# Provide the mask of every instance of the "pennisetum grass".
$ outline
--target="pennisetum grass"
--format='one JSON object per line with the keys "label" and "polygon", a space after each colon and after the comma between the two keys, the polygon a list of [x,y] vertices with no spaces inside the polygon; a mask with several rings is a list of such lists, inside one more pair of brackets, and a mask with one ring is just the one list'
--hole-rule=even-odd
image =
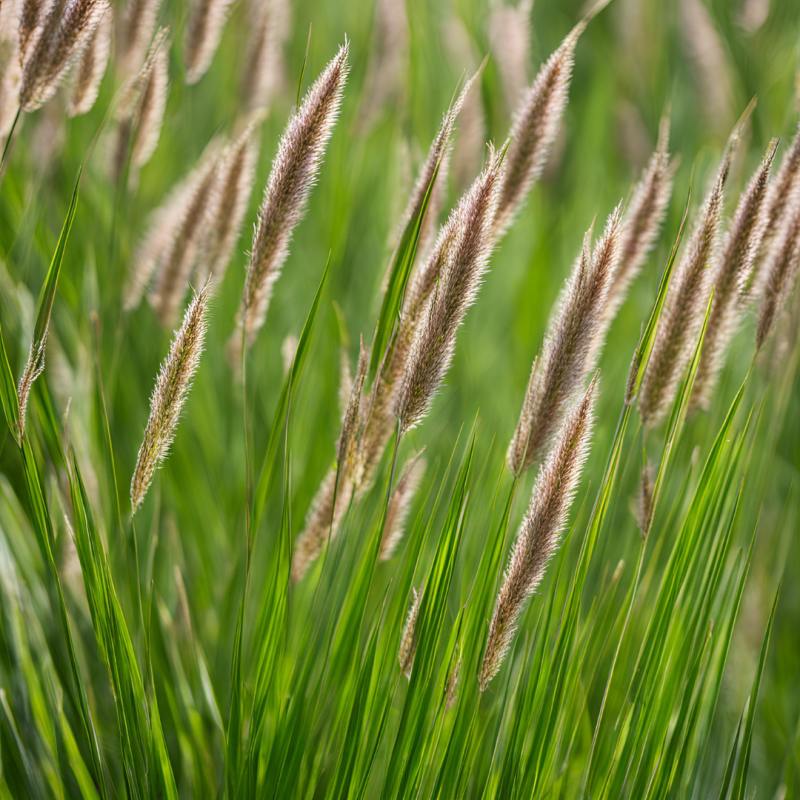
{"label": "pennisetum grass", "polygon": [[657,147],[633,192],[627,207],[619,245],[620,255],[610,288],[605,312],[608,321],[612,321],[624,301],[631,284],[639,274],[649,254],[656,244],[671,195],[674,174],[678,164],[677,159],[671,159],[669,153],[669,118],[664,116],[660,125]]}
{"label": "pennisetum grass", "polygon": [[507,461],[512,472],[517,477],[546,456],[567,410],[583,390],[587,378],[594,368],[605,333],[605,312],[609,288],[618,262],[622,227],[622,207],[621,203],[608,218],[603,236],[591,250],[591,229],[585,234],[583,246],[548,330],[540,355],[535,360],[518,423],[507,453]]}
{"label": "pennisetum grass", "polygon": [[587,24],[586,19],[576,25],[559,47],[541,68],[533,83],[525,93],[516,111],[509,136],[511,141],[507,156],[506,176],[498,206],[496,223],[497,235],[501,236],[508,228],[524,202],[532,186],[541,174],[558,131],[567,102],[576,45]]}
{"label": "pennisetum grass", "polygon": [[195,294],[185,313],[184,319],[171,344],[170,351],[159,372],[150,402],[150,414],[131,483],[130,492],[132,511],[134,515],[143,501],[157,469],[167,457],[184,404],[198,368],[205,341],[208,303],[210,298],[210,283],[206,282],[199,292]]}
{"label": "pennisetum grass", "polygon": [[529,596],[534,593],[542,580],[548,563],[558,546],[579,482],[590,444],[597,385],[597,374],[583,396],[571,409],[559,431],[549,455],[538,474],[527,512],[520,528],[494,609],[479,677],[481,691],[485,691],[493,677],[497,674],[513,640],[519,617]]}
{"label": "pennisetum grass", "polygon": [[23,63],[20,90],[20,103],[22,110],[28,112],[34,110],[52,98],[70,67],[78,60],[89,43],[108,7],[106,0],[55,0],[41,19],[42,8],[30,12],[34,23],[34,31],[40,26],[39,33],[28,33],[28,19],[24,25],[24,42],[20,47]]}
{"label": "pennisetum grass", "polygon": [[113,12],[109,6],[91,37],[74,69],[74,75],[72,83],[72,91],[69,104],[69,113],[72,117],[87,113],[94,105],[99,93],[101,83],[105,74],[110,54],[113,29]]}
{"label": "pennisetum grass", "polygon": [[771,244],[766,256],[763,271],[763,285],[759,294],[759,301],[756,332],[756,349],[760,350],[770,335],[794,287],[800,265],[800,182],[791,193],[785,205],[784,213],[779,225],[773,234]]}
{"label": "pennisetum grass", "polygon": [[[303,217],[310,192],[315,182],[341,105],[342,93],[348,70],[347,58],[350,44],[346,42],[306,94],[300,106],[290,119],[279,145],[258,217],[237,325],[244,329],[248,345],[252,345],[265,319],[274,284],[286,259],[293,230]],[[238,336],[234,335],[232,346],[238,350]]]}
{"label": "pennisetum grass", "polygon": [[488,29],[488,38],[501,75],[506,104],[509,109],[515,109],[519,103],[526,85],[529,66],[531,35],[530,17],[534,0],[520,0],[516,5],[497,4],[490,14]]}
{"label": "pennisetum grass", "polygon": [[654,344],[638,396],[638,407],[645,427],[654,427],[665,417],[672,404],[689,361],[701,326],[711,286],[707,265],[713,262],[716,254],[725,187],[729,175],[733,155],[740,138],[740,129],[738,125],[731,135],[714,182],[695,223],[692,233],[670,284]]}
{"label": "pennisetum grass", "polygon": [[413,663],[417,647],[416,624],[423,595],[423,589],[418,590],[412,586],[412,602],[407,616],[398,654],[398,658],[402,674],[410,680]]}
{"label": "pennisetum grass", "polygon": [[392,557],[403,536],[406,523],[416,493],[425,474],[426,462],[420,451],[408,459],[404,467],[400,478],[394,491],[387,510],[382,539],[379,554],[379,561],[387,561]]}
{"label": "pennisetum grass", "polygon": [[254,0],[247,4],[251,28],[245,64],[241,82],[242,95],[250,111],[266,108],[284,80],[284,65],[282,55],[282,48],[288,32],[290,11],[286,0],[269,0],[265,2],[258,2]]}
{"label": "pennisetum grass", "polygon": [[218,48],[233,0],[196,0],[192,6],[187,26],[183,55],[186,72],[186,82],[191,85],[197,83],[207,72]]}
{"label": "pennisetum grass", "polygon": [[127,3],[126,10],[121,20],[118,53],[119,62],[124,75],[132,75],[140,70],[144,62],[155,32],[162,0],[131,0]]}
{"label": "pennisetum grass", "polygon": [[426,415],[450,365],[454,353],[457,330],[475,299],[493,247],[493,230],[503,175],[505,148],[497,152],[490,148],[488,164],[453,212],[440,233],[431,258],[442,262],[437,287],[432,287],[411,340],[406,361],[393,406],[394,415],[398,418],[400,432],[405,433],[418,425]]}
{"label": "pennisetum grass", "polygon": [[711,395],[724,361],[725,354],[738,327],[742,314],[742,302],[752,278],[754,266],[767,225],[768,209],[765,204],[771,165],[778,146],[778,140],[772,140],[760,164],[740,198],[719,259],[714,269],[713,280],[713,299],[699,367],[695,380],[692,397],[692,407],[709,408]]}

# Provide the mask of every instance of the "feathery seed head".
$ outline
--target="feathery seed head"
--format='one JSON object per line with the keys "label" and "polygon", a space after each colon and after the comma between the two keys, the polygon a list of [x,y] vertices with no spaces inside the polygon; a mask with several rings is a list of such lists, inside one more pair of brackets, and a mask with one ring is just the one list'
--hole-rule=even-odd
{"label": "feathery seed head", "polygon": [[626,212],[626,220],[622,231],[619,262],[611,285],[606,311],[606,319],[611,322],[625,299],[628,289],[641,270],[647,257],[657,242],[661,227],[670,199],[677,160],[671,160],[669,153],[669,118],[665,116],[660,125],[658,144],[639,182],[635,188]]}
{"label": "feathery seed head", "polygon": [[520,0],[517,6],[509,5],[497,5],[490,15],[488,33],[492,51],[496,59],[501,76],[506,102],[509,109],[516,108],[527,82],[531,35],[530,18],[533,0]]}
{"label": "feathery seed head", "polygon": [[290,15],[287,0],[267,0],[267,2],[252,2],[247,5],[250,16],[250,37],[242,80],[242,95],[251,111],[267,107],[275,92],[284,80],[284,67],[281,49],[288,32]]}
{"label": "feathery seed head", "polygon": [[310,192],[316,180],[329,139],[341,105],[342,93],[348,70],[347,59],[350,44],[346,42],[309,90],[299,108],[290,119],[279,145],[265,193],[254,235],[252,250],[239,316],[239,325],[244,327],[248,344],[252,344],[264,321],[275,281],[288,254],[288,246],[294,229],[303,217]]}
{"label": "feathery seed head", "polygon": [[123,72],[128,75],[133,74],[141,68],[154,35],[161,4],[161,0],[130,0],[127,6],[127,10],[122,20],[121,33],[120,59]]}
{"label": "feathery seed head", "polygon": [[511,554],[504,580],[496,602],[479,677],[480,688],[483,692],[498,671],[513,640],[519,617],[528,598],[540,584],[550,559],[557,549],[578,486],[589,448],[597,389],[597,373],[582,398],[570,410],[559,432],[549,456],[539,472],[532,494],[530,503]]}
{"label": "feathery seed head", "polygon": [[210,285],[207,281],[188,306],[182,325],[175,335],[169,353],[160,370],[150,402],[151,411],[132,480],[130,493],[133,513],[140,507],[158,467],[167,457],[184,404],[198,367],[204,344],[207,323],[206,318],[208,302],[210,298]]}
{"label": "feathery seed head", "polygon": [[42,105],[54,95],[68,69],[82,54],[108,7],[108,0],[55,0],[41,23],[41,31],[34,41],[28,40],[28,49],[23,65],[20,101],[23,111],[32,111]]}
{"label": "feathery seed head", "polygon": [[509,449],[508,462],[514,474],[518,476],[545,457],[568,408],[582,391],[586,380],[595,365],[606,329],[604,316],[609,288],[617,265],[622,227],[622,207],[621,203],[608,218],[603,236],[591,251],[591,228],[586,233],[582,250],[563,293],[531,375],[518,424]]}
{"label": "feathery seed head", "polygon": [[767,190],[767,195],[764,202],[768,210],[766,224],[767,230],[765,235],[768,240],[775,234],[789,202],[792,197],[792,188],[800,183],[800,130],[800,122],[794,138]]}
{"label": "feathery seed head", "polygon": [[634,511],[634,515],[643,540],[646,540],[652,521],[651,517],[652,513],[654,484],[653,471],[653,466],[651,462],[647,461],[643,465],[639,490]]}
{"label": "feathery seed head", "polygon": [[69,115],[73,117],[87,113],[93,106],[99,93],[100,86],[106,70],[110,54],[113,25],[113,13],[110,5],[105,12],[99,24],[91,36],[85,49],[76,66],[69,108]]}
{"label": "feathery seed head", "polygon": [[638,395],[638,407],[645,427],[654,427],[664,418],[671,407],[694,348],[703,320],[711,286],[708,264],[713,263],[716,252],[725,186],[729,175],[733,155],[740,136],[738,125],[731,135],[714,182],[706,198],[683,254],[670,283],[654,343]]}
{"label": "feathery seed head", "polygon": [[763,284],[761,288],[756,333],[756,346],[759,351],[772,331],[776,322],[792,291],[800,268],[800,181],[795,187],[785,207],[785,211],[779,227],[774,236],[766,258]]}
{"label": "feathery seed head", "polygon": [[361,336],[359,359],[355,378],[353,381],[347,406],[344,413],[341,433],[337,445],[337,465],[347,479],[357,484],[359,481],[356,467],[358,443],[363,420],[362,413],[362,391],[369,363],[369,353],[365,346]]}
{"label": "feathery seed head", "polygon": [[21,28],[22,22],[16,23],[24,11],[25,5],[20,9],[18,0],[4,0],[0,5],[0,141],[4,141],[12,126],[19,108],[19,92],[22,73],[20,51],[22,35],[16,28]]}
{"label": "feathery seed head", "polygon": [[418,591],[416,588],[412,587],[413,598],[402,636],[398,656],[402,674],[410,681],[413,662],[417,647],[416,624],[420,608],[423,592],[422,588]]}
{"label": "feathery seed head", "polygon": [[749,289],[755,259],[759,251],[766,228],[768,210],[764,202],[766,196],[771,165],[778,145],[778,139],[773,139],[762,161],[739,200],[713,279],[713,299],[699,367],[695,379],[692,396],[692,407],[708,408],[713,390],[724,362],[725,353],[738,327],[743,309],[741,299]]}
{"label": "feathery seed head", "polygon": [[184,203],[179,212],[178,221],[159,262],[154,286],[149,297],[150,304],[154,308],[161,324],[166,326],[173,324],[187,289],[190,276],[197,259],[198,249],[206,234],[206,211],[214,199],[216,187],[216,174],[219,165],[222,141],[212,140],[201,158],[200,162],[188,179],[190,188],[184,196]]}
{"label": "feathery seed head", "polygon": [[198,249],[200,258],[197,267],[197,275],[203,278],[210,273],[217,282],[223,279],[239,236],[254,182],[260,147],[259,131],[264,115],[256,115],[248,124],[238,139],[231,144],[222,155],[216,173],[214,193],[208,205],[205,225],[207,229],[205,240]]}
{"label": "feathery seed head", "polygon": [[394,407],[395,416],[399,419],[402,432],[406,432],[420,423],[426,415],[450,365],[454,353],[457,330],[475,299],[492,250],[493,242],[492,232],[504,167],[504,150],[497,152],[491,149],[487,166],[458,204],[442,230],[431,258],[441,253],[442,266],[441,275],[437,286],[426,302],[419,325],[415,329]]}
{"label": "feathery seed head", "polygon": [[405,525],[417,490],[425,473],[426,465],[426,460],[421,457],[423,451],[419,451],[407,461],[393,494],[387,510],[385,525],[380,549],[379,560],[383,562],[389,560],[393,555],[404,534]]}
{"label": "feathery seed head", "polygon": [[511,143],[507,156],[507,168],[501,197],[499,201],[496,227],[497,237],[505,233],[524,202],[532,186],[541,174],[551,147],[557,135],[561,119],[567,103],[577,41],[587,24],[585,20],[578,23],[558,48],[541,68],[531,87],[527,91],[515,115],[510,134]]}
{"label": "feathery seed head", "polygon": [[184,48],[184,63],[186,67],[186,82],[190,85],[196,84],[208,70],[221,40],[222,34],[233,0],[197,0],[190,14]]}

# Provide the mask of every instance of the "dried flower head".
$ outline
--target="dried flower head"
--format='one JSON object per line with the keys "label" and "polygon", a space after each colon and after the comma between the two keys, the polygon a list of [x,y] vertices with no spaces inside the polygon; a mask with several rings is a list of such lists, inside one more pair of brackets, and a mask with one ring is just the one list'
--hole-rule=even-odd
{"label": "dried flower head", "polygon": [[108,7],[107,0],[55,0],[41,23],[41,32],[33,39],[27,40],[20,92],[20,103],[23,111],[32,111],[42,105],[54,95],[68,69],[82,54]]}
{"label": "dried flower head", "polygon": [[534,486],[530,503],[511,554],[503,583],[496,602],[479,677],[480,690],[484,691],[498,671],[513,640],[519,617],[529,596],[533,594],[543,579],[548,562],[557,549],[580,479],[589,448],[593,419],[593,412],[597,391],[596,375],[583,397],[569,412],[545,464],[541,468]]}
{"label": "dried flower head", "polygon": [[773,238],[765,263],[763,285],[761,289],[756,332],[756,345],[759,350],[770,335],[793,289],[800,266],[800,182],[794,189],[788,203],[780,226]]}
{"label": "dried flower head", "polygon": [[573,29],[558,48],[541,68],[533,83],[526,93],[515,115],[510,134],[511,144],[508,151],[506,175],[497,213],[496,229],[498,237],[506,231],[523,204],[532,186],[541,174],[551,147],[556,138],[563,113],[567,103],[577,41],[586,26],[586,21],[581,21]]}
{"label": "dried flower head", "polygon": [[205,340],[207,307],[210,296],[210,285],[208,281],[195,296],[187,309],[180,329],[176,332],[169,353],[160,370],[150,402],[151,411],[132,480],[130,494],[134,515],[144,499],[157,468],[167,457],[183,407],[198,367]]}
{"label": "dried flower head", "polygon": [[190,14],[184,47],[184,62],[186,69],[186,82],[191,85],[197,83],[207,71],[218,48],[233,0],[196,0]]}
{"label": "dried flower head", "polygon": [[743,311],[741,301],[748,289],[753,272],[754,261],[760,249],[766,227],[768,212],[764,202],[766,196],[771,165],[778,145],[778,140],[772,140],[762,161],[739,200],[721,256],[714,271],[713,282],[713,298],[699,366],[695,379],[692,396],[692,407],[708,408],[713,390],[724,362],[726,351],[738,327]]}
{"label": "dried flower head", "polygon": [[414,497],[424,475],[426,467],[425,459],[421,458],[422,450],[410,458],[406,463],[388,506],[379,557],[380,562],[389,560],[393,555],[404,534],[405,525],[413,503]]}
{"label": "dried flower head", "polygon": [[337,467],[328,472],[311,506],[304,529],[295,542],[292,567],[292,579],[298,582],[320,554],[328,539],[335,538],[354,493],[354,489],[360,483],[361,463],[359,443],[363,424],[362,392],[369,361],[369,353],[361,339],[357,374],[351,385],[348,399],[343,415],[342,429],[337,445]]}
{"label": "dried flower head", "polygon": [[413,597],[402,636],[398,656],[402,674],[410,680],[413,663],[417,647],[416,624],[423,594],[423,590],[412,587]]}
{"label": "dried flower head", "polygon": [[138,71],[142,66],[155,32],[159,12],[162,0],[130,0],[120,26],[120,60],[123,73],[129,75]]}
{"label": "dried flower head", "polygon": [[604,315],[609,287],[617,264],[622,226],[621,204],[609,216],[603,236],[591,251],[591,227],[584,238],[584,244],[550,325],[540,354],[533,367],[518,424],[508,450],[507,461],[514,475],[519,476],[533,465],[544,459],[568,409],[582,391],[588,376],[594,368],[605,332]]}
{"label": "dried flower head", "polygon": [[691,358],[699,332],[702,326],[711,286],[708,265],[713,262],[716,253],[725,186],[729,175],[733,154],[739,139],[739,127],[731,135],[713,185],[706,198],[683,254],[670,283],[654,343],[638,395],[638,406],[645,427],[653,427],[661,421],[671,408],[681,380]]}
{"label": "dried flower head", "polygon": [[107,66],[110,54],[113,25],[113,12],[109,6],[99,24],[90,38],[86,47],[74,70],[72,93],[69,106],[69,113],[71,117],[87,113],[93,106],[98,96],[100,88]]}
{"label": "dried flower head", "polygon": [[500,73],[507,107],[514,110],[519,102],[527,82],[531,35],[530,16],[534,0],[520,0],[516,6],[498,4],[490,14],[488,31],[490,45]]}
{"label": "dried flower head", "polygon": [[243,327],[249,344],[253,342],[264,321],[275,281],[288,254],[288,247],[294,229],[303,217],[309,195],[314,184],[341,104],[342,92],[348,70],[347,61],[349,42],[345,41],[338,53],[308,91],[298,110],[291,117],[279,145],[260,211],[253,239],[252,252],[239,315],[239,325]]}
{"label": "dried flower head", "polygon": [[438,284],[425,303],[423,315],[414,332],[403,374],[394,403],[394,414],[400,421],[401,432],[405,432],[419,424],[426,415],[450,365],[454,353],[457,330],[475,299],[492,250],[493,242],[493,228],[504,167],[503,150],[496,153],[491,148],[488,164],[471,188],[462,198],[440,233],[431,259],[440,259],[442,266]]}
{"label": "dried flower head", "polygon": [[184,204],[170,238],[159,262],[154,284],[148,299],[163,326],[173,325],[186,292],[193,267],[196,262],[199,248],[204,241],[206,213],[214,198],[216,186],[216,174],[219,164],[221,142],[213,140],[206,150],[198,165],[188,180],[192,189],[185,194]]}
{"label": "dried flower head", "polygon": [[627,211],[620,244],[620,256],[610,289],[606,310],[606,319],[611,322],[624,301],[630,286],[640,272],[650,252],[656,244],[671,195],[674,174],[677,161],[669,159],[669,120],[666,116],[661,123],[657,146],[641,179],[634,189]]}
{"label": "dried flower head", "polygon": [[207,236],[199,248],[198,277],[203,279],[210,273],[216,281],[222,281],[239,237],[253,186],[260,148],[260,127],[263,117],[259,115],[253,118],[239,137],[225,151],[216,170],[216,185],[207,209],[205,225]]}

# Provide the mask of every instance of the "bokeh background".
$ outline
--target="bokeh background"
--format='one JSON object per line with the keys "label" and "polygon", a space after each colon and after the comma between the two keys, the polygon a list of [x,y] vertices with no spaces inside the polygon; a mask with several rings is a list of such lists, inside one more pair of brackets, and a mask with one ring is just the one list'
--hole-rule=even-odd
{"label": "bokeh background", "polygon": [[[197,639],[203,644],[221,707],[225,707],[244,537],[244,452],[241,381],[225,356],[244,280],[251,230],[280,134],[296,99],[307,49],[306,87],[346,37],[351,41],[351,69],[342,110],[306,217],[297,230],[263,330],[247,364],[254,452],[263,452],[283,379],[282,347],[287,337],[298,336],[328,258],[330,273],[305,372],[293,402],[292,529],[298,533],[313,494],[335,455],[341,347],[355,361],[360,333],[369,342],[380,306],[381,284],[414,176],[461,79],[489,56],[479,84],[480,113],[458,132],[446,209],[481,167],[487,141],[504,142],[518,93],[586,10],[579,2],[539,0],[503,26],[499,1],[397,0],[291,0],[280,73],[263,130],[259,165],[243,233],[213,305],[208,345],[173,448],[137,525],[142,553],[154,552],[154,582],[168,609],[178,608],[174,566],[182,572]],[[611,330],[601,365],[601,394],[592,453],[575,510],[594,496],[613,435],[630,361],[657,290],[690,188],[696,208],[732,126],[754,95],[758,100],[728,189],[728,213],[772,136],[782,137],[779,158],[797,129],[800,56],[800,6],[792,0],[612,0],[581,37],[563,126],[543,176],[510,233],[495,252],[477,303],[460,331],[455,361],[427,422],[407,438],[408,451],[425,446],[429,467],[425,487],[434,486],[464,430],[478,417],[478,479],[466,549],[456,572],[474,567],[489,531],[489,510],[508,440],[513,432],[532,362],[586,229],[627,196],[653,149],[661,115],[671,116],[671,150],[681,161],[663,234]],[[185,0],[165,0],[159,20],[171,26],[170,91],[160,143],[133,190],[118,198],[108,175],[109,132],[101,132],[88,164],[56,299],[46,377],[61,416],[70,400],[71,433],[103,523],[118,584],[130,586],[131,548],[115,534],[114,487],[100,409],[97,363],[103,375],[120,496],[124,502],[146,418],[152,382],[171,339],[145,303],[128,318],[120,312],[120,289],[150,214],[194,164],[213,135],[232,132],[247,110],[240,77],[250,28],[248,2],[235,2],[212,66],[197,85],[187,86],[180,52],[189,8]],[[796,482],[800,465],[800,394],[797,301],[793,301],[747,385],[744,406],[755,410],[758,428],[735,532],[735,546],[745,546],[758,524],[756,548],[712,734],[704,796],[713,796],[750,686],[774,592],[782,588],[756,719],[749,786],[757,798],[800,797],[800,514]],[[91,114],[71,120],[64,115],[64,93],[21,122],[0,191],[0,318],[12,368],[18,376],[27,357],[38,294],[67,208],[75,175],[120,86],[111,69]],[[677,452],[654,531],[666,543],[648,558],[647,573],[659,574],[675,531],[668,513],[685,477],[705,455],[753,358],[753,319],[736,335],[711,412],[692,417]],[[624,558],[631,581],[640,537],[628,505],[636,490],[641,436],[627,451],[621,481],[589,578],[592,587]],[[26,491],[8,433],[0,450],[0,526],[10,526]],[[255,586],[263,578],[280,516],[279,487],[274,487],[255,564]],[[534,476],[527,476],[511,518],[517,525]],[[300,616],[314,587],[300,586],[292,603]],[[586,686],[589,712],[596,712],[603,685]],[[66,537],[59,536],[59,559],[72,571]],[[645,445],[657,456],[662,443],[656,434]],[[102,683],[102,666],[94,661],[90,669]]]}

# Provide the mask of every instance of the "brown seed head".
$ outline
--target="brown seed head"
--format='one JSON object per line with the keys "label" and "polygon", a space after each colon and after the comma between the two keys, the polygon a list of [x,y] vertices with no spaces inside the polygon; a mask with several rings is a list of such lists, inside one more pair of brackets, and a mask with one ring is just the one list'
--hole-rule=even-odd
{"label": "brown seed head", "polygon": [[68,69],[82,54],[108,7],[107,0],[55,0],[41,23],[41,31],[34,41],[29,40],[23,67],[20,100],[23,110],[31,112],[46,102],[54,95]]}
{"label": "brown seed head", "polygon": [[191,85],[196,84],[208,70],[221,40],[222,34],[233,0],[197,0],[194,5],[190,14],[184,47],[184,63],[186,67],[186,82]]}
{"label": "brown seed head", "polygon": [[534,593],[543,578],[548,562],[557,549],[580,479],[589,448],[597,388],[596,375],[583,397],[569,412],[560,430],[548,459],[541,468],[534,486],[530,503],[511,554],[503,583],[496,602],[479,677],[480,688],[483,692],[498,671],[513,640],[519,617],[529,596]]}
{"label": "brown seed head", "polygon": [[151,483],[156,470],[167,457],[184,404],[198,367],[205,340],[207,307],[210,296],[210,285],[208,281],[188,306],[181,328],[176,332],[169,353],[160,370],[150,402],[151,411],[132,480],[130,493],[133,513],[139,508]]}
{"label": "brown seed head", "polygon": [[540,354],[534,365],[517,427],[507,454],[507,461],[514,475],[518,476],[535,464],[543,461],[568,409],[583,390],[585,382],[595,365],[605,331],[604,316],[609,286],[617,264],[622,223],[621,203],[609,216],[603,236],[591,251],[591,227],[586,234],[583,247],[550,325]]}
{"label": "brown seed head", "polygon": [[763,285],[761,289],[756,334],[756,345],[759,350],[770,335],[794,287],[800,266],[800,182],[795,187],[785,207],[785,211],[779,227],[774,236],[766,258]]}
{"label": "brown seed head", "polygon": [[492,250],[493,242],[493,227],[503,172],[503,151],[491,151],[488,165],[460,201],[440,233],[431,258],[440,257],[442,263],[441,276],[438,284],[426,302],[421,320],[414,332],[403,374],[394,403],[394,412],[401,424],[401,431],[405,432],[419,424],[426,415],[450,365],[454,353],[457,330],[475,299]]}
{"label": "brown seed head", "polygon": [[162,0],[130,0],[121,25],[121,32],[120,57],[123,73],[129,75],[138,71],[142,66],[155,31],[159,12]]}
{"label": "brown seed head", "polygon": [[498,209],[496,228],[497,235],[501,236],[508,228],[523,204],[533,184],[541,174],[551,147],[555,140],[567,101],[577,42],[586,25],[586,21],[581,21],[573,29],[558,48],[541,68],[531,87],[527,91],[515,115],[510,134],[511,144],[508,151],[506,175]]}
{"label": "brown seed head", "polygon": [[638,407],[645,427],[653,427],[659,423],[671,408],[681,380],[690,360],[703,321],[711,285],[708,265],[713,262],[716,252],[725,186],[730,170],[733,154],[739,139],[739,129],[735,128],[730,138],[714,183],[706,198],[680,261],[672,278],[659,322],[655,341],[639,391]]}
{"label": "brown seed head", "polygon": [[724,362],[726,351],[739,325],[743,310],[741,301],[749,287],[755,261],[766,229],[768,210],[764,202],[766,196],[771,164],[778,146],[778,140],[772,140],[762,161],[739,200],[721,256],[714,271],[713,282],[713,299],[699,367],[694,383],[691,403],[693,408],[701,407],[708,409],[713,390]]}
{"label": "brown seed head", "polygon": [[69,107],[69,115],[73,117],[87,113],[93,106],[99,93],[100,86],[106,70],[110,53],[113,24],[113,12],[109,6],[99,24],[91,36],[85,49],[74,70],[73,84]]}
{"label": "brown seed head", "polygon": [[288,246],[294,229],[304,215],[307,201],[318,174],[327,144],[341,104],[342,92],[348,70],[347,61],[349,46],[347,41],[307,93],[299,108],[291,118],[280,142],[259,214],[239,317],[239,325],[244,327],[248,344],[252,344],[264,321],[275,281],[288,254]]}
{"label": "brown seed head", "polygon": [[406,522],[417,490],[425,473],[426,465],[425,459],[421,458],[422,450],[413,456],[407,461],[393,494],[387,510],[385,525],[380,549],[379,560],[383,562],[389,560],[393,555],[404,534]]}

